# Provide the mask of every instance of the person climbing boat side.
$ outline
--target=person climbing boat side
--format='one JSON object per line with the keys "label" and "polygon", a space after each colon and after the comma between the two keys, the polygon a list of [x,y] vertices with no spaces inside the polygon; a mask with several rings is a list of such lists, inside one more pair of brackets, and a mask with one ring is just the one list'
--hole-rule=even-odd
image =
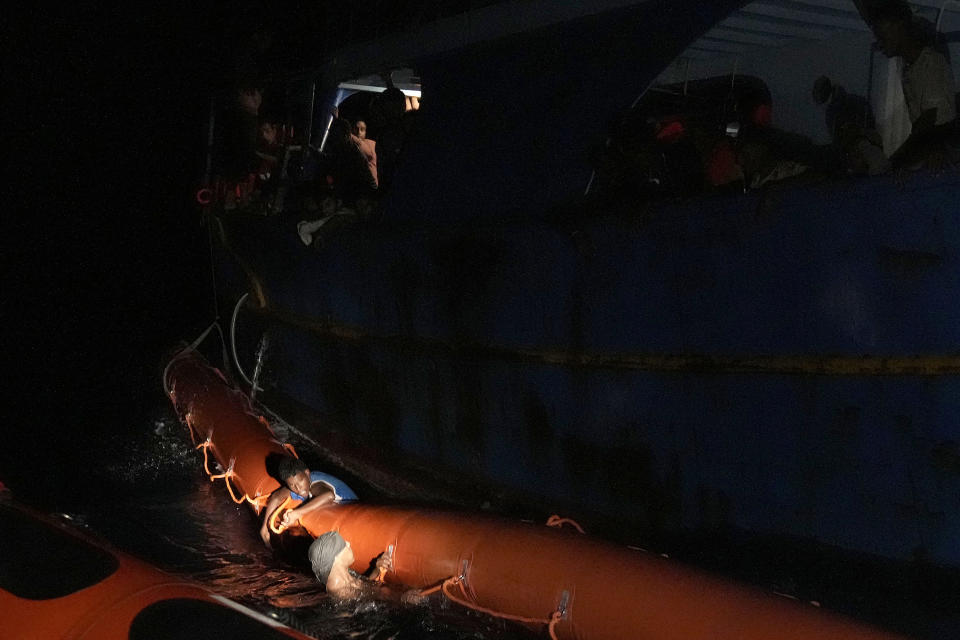
{"label": "person climbing boat side", "polygon": [[277,511],[282,509],[290,501],[302,503],[286,511],[280,516],[280,524],[284,527],[293,526],[303,515],[332,504],[355,501],[359,498],[348,485],[334,476],[316,471],[311,471],[303,461],[289,456],[278,463],[278,474],[284,485],[274,491],[271,495],[264,509],[264,517],[260,532],[260,536],[266,546],[270,546],[270,523]]}

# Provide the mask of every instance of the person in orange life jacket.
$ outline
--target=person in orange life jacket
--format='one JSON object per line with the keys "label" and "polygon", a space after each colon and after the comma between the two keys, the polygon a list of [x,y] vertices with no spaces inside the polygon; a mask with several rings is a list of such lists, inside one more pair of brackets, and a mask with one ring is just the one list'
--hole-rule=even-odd
{"label": "person in orange life jacket", "polygon": [[264,509],[264,520],[260,530],[260,536],[264,543],[269,546],[270,540],[269,522],[274,514],[289,497],[301,504],[284,512],[278,523],[284,526],[291,526],[307,513],[332,504],[359,500],[357,496],[350,487],[336,477],[317,471],[312,471],[299,459],[288,457],[280,461],[278,468],[278,474],[285,484],[272,493]]}

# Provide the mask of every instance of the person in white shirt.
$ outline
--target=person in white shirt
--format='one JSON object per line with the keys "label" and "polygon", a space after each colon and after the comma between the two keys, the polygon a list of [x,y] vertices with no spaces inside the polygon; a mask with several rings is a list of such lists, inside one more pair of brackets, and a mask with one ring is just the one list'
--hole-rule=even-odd
{"label": "person in white shirt", "polygon": [[943,165],[951,151],[947,138],[952,134],[956,118],[956,91],[952,70],[944,55],[928,45],[916,30],[909,5],[899,0],[892,0],[875,6],[871,12],[872,26],[881,50],[890,58],[899,57],[903,60],[902,87],[912,126],[910,136],[890,158],[894,167],[921,166],[936,168]]}

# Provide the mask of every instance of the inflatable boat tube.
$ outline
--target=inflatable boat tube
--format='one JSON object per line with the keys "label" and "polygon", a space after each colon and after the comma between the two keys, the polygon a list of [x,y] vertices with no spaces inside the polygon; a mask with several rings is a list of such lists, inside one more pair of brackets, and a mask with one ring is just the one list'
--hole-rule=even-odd
{"label": "inflatable boat tube", "polygon": [[45,516],[13,500],[9,492],[0,491],[0,605],[0,638],[24,640],[193,640],[197,638],[221,638],[279,640],[310,640],[307,636],[255,611],[215,594],[204,587],[178,579],[109,546],[75,529],[68,522]]}
{"label": "inflatable boat tube", "polygon": [[[393,570],[385,579],[415,587],[441,589],[446,596],[466,606],[542,628],[547,627],[553,637],[576,640],[883,640],[901,637],[800,602],[702,573],[656,554],[617,545],[569,531],[483,515],[358,503],[316,509],[299,522],[313,536],[337,529],[353,545],[356,571],[365,571],[371,560],[393,546]],[[266,421],[253,410],[246,396],[228,384],[221,373],[192,351],[179,354],[167,368],[164,382],[174,406],[196,440],[220,461],[234,501],[246,501],[259,510],[278,482],[267,473],[267,461],[271,455],[284,454],[287,447],[277,440]]]}

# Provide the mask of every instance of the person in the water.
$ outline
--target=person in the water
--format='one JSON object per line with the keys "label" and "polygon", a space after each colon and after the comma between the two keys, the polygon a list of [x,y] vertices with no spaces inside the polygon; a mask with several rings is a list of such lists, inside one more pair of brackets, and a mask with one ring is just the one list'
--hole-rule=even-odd
{"label": "person in the water", "polygon": [[272,493],[264,510],[264,518],[260,533],[262,539],[269,547],[270,539],[269,523],[274,513],[290,498],[301,504],[282,513],[279,523],[285,527],[292,526],[304,515],[317,509],[336,503],[356,501],[358,497],[352,489],[341,480],[331,475],[316,471],[312,471],[299,459],[288,457],[280,461],[277,468],[278,475],[285,484]]}
{"label": "person in the water", "polygon": [[383,575],[393,570],[392,547],[375,558],[366,574],[360,574],[350,568],[355,559],[351,544],[336,531],[329,531],[315,539],[308,550],[308,558],[315,576],[330,595],[340,599],[350,599],[366,594],[381,599],[396,600],[406,605],[422,605],[428,600],[421,589],[407,589],[385,588],[381,583]]}
{"label": "person in the water", "polygon": [[351,544],[335,531],[329,531],[316,538],[308,549],[308,556],[312,570],[320,583],[324,585],[328,593],[339,598],[350,598],[360,595],[364,590],[365,586],[373,584],[372,580],[376,575],[385,573],[392,568],[392,557],[387,553],[381,554],[366,574],[359,574],[350,568],[355,559]]}

